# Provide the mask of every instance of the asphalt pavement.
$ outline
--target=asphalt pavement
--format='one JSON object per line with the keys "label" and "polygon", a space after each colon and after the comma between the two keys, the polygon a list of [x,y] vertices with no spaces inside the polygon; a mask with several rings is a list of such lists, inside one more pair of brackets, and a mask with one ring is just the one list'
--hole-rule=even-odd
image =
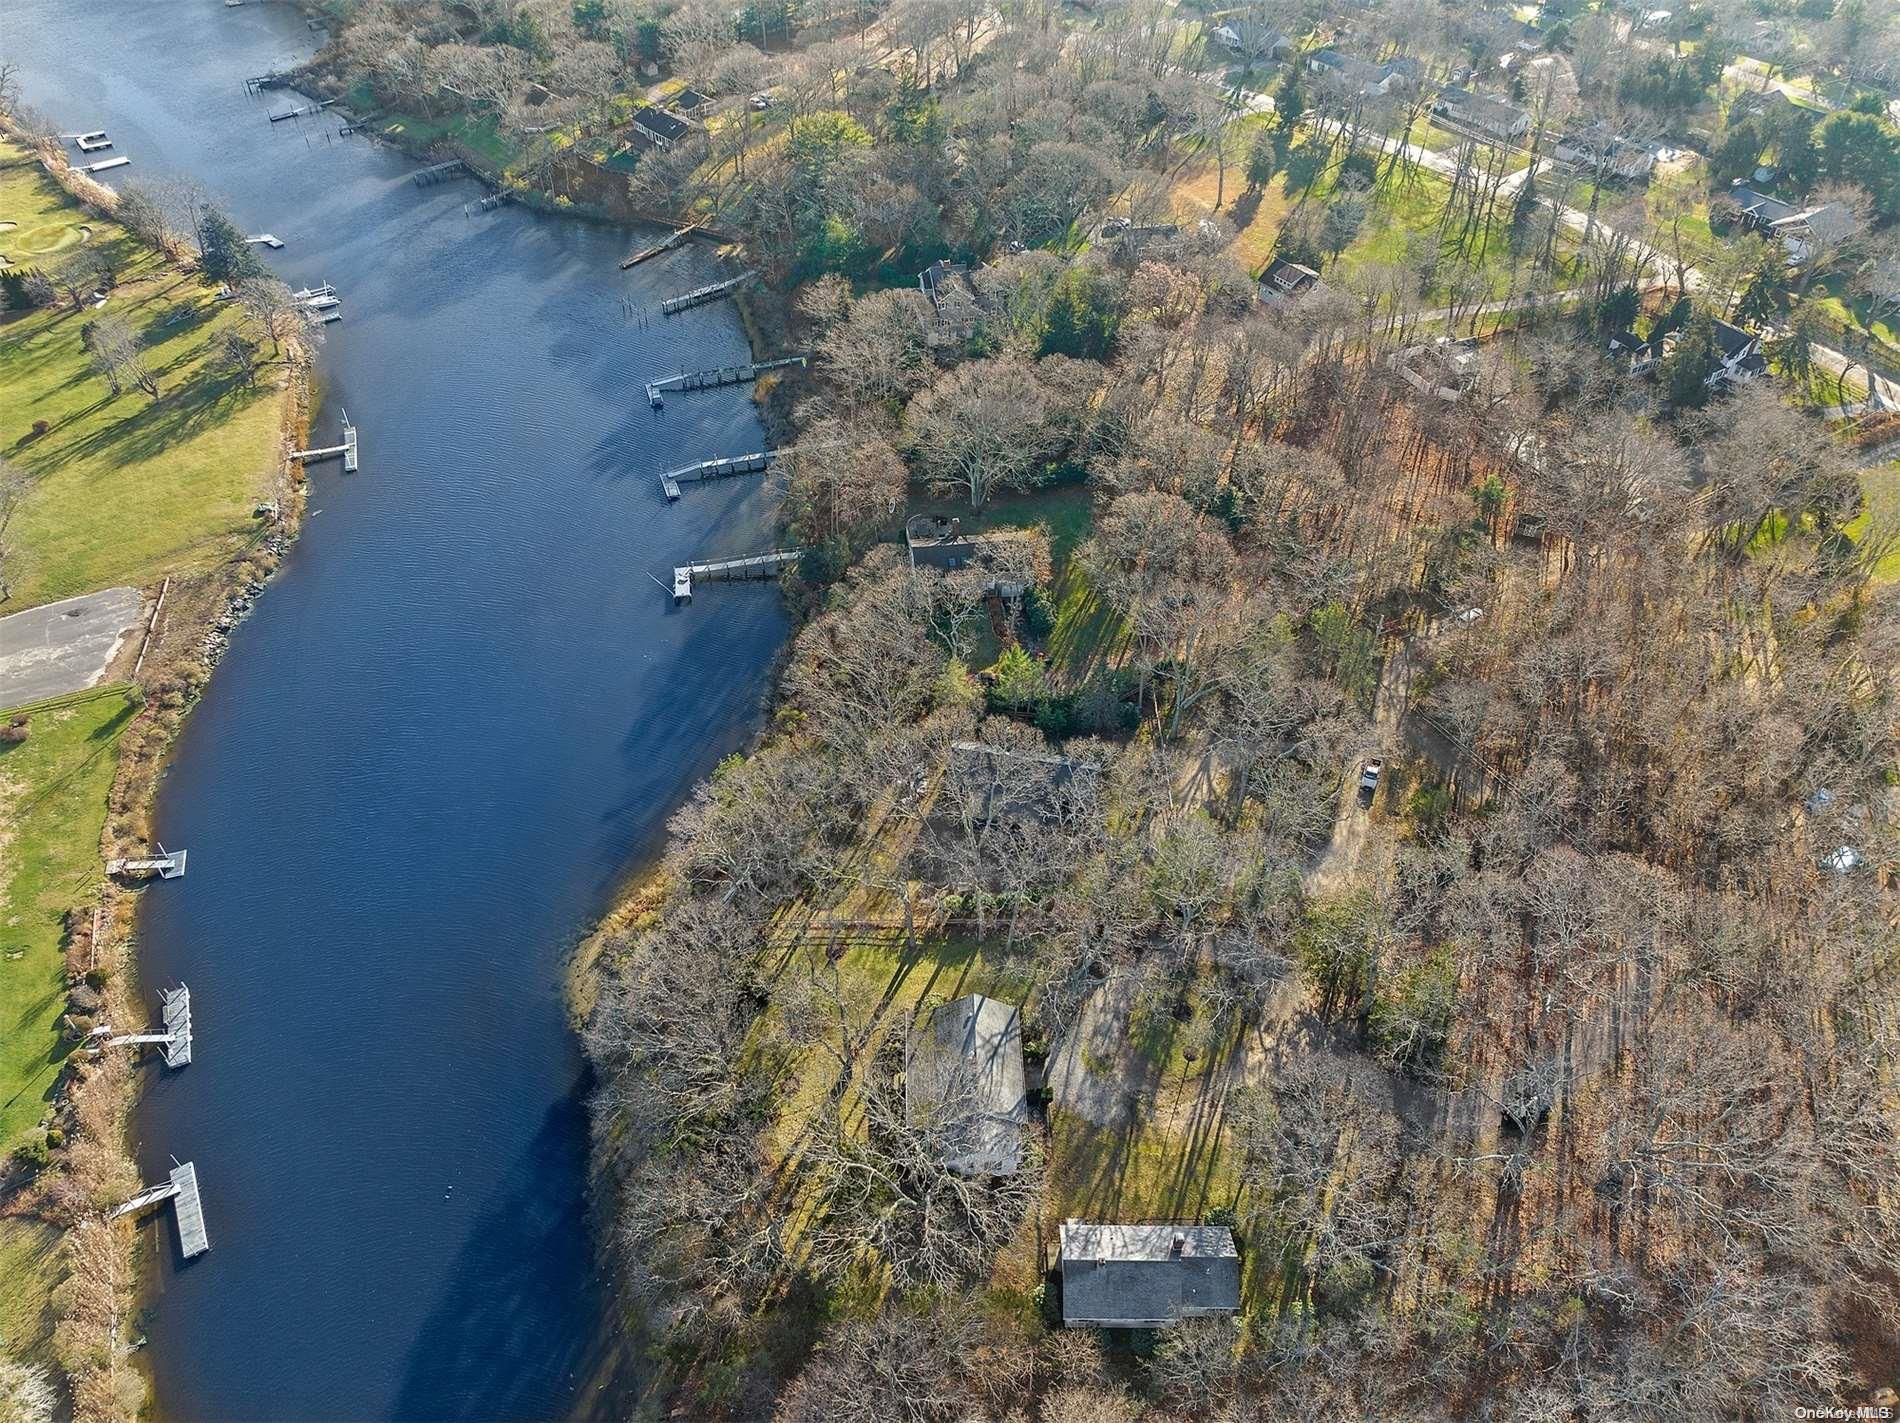
{"label": "asphalt pavement", "polygon": [[0,618],[0,708],[12,707],[87,688],[98,682],[126,637],[137,627],[141,611],[139,590],[123,586],[44,605]]}

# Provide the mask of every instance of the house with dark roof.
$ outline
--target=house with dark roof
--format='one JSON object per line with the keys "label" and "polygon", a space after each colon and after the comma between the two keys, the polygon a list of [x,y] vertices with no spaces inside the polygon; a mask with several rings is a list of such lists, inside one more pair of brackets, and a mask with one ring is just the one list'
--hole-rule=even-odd
{"label": "house with dark roof", "polygon": [[1320,275],[1313,269],[1277,256],[1271,260],[1258,276],[1258,295],[1263,302],[1272,303],[1290,301],[1322,285]]}
{"label": "house with dark roof", "polygon": [[1439,92],[1432,105],[1434,114],[1478,137],[1496,142],[1515,140],[1528,132],[1530,121],[1528,113],[1514,105],[1456,86],[1447,86]]}
{"label": "house with dark roof", "polygon": [[1181,1224],[1101,1224],[1066,1221],[1060,1228],[1060,1262],[1063,1321],[1066,1327],[1162,1328],[1184,1319],[1234,1313],[1240,1306],[1240,1274],[1238,1254],[1230,1228]]}
{"label": "house with dark roof", "polygon": [[1731,186],[1729,195],[1739,207],[1743,229],[1749,231],[1768,228],[1777,222],[1796,215],[1799,210],[1793,205],[1737,183]]}
{"label": "house with dark roof", "polygon": [[[1747,382],[1767,373],[1769,368],[1762,347],[1762,336],[1718,318],[1712,324],[1717,360],[1716,366],[1705,382],[1711,389]],[[1666,333],[1658,340],[1630,345],[1638,339],[1631,333],[1619,333],[1610,340],[1609,351],[1614,356],[1628,355],[1632,374],[1650,375],[1675,348],[1681,337],[1680,329]]]}
{"label": "house with dark roof", "polygon": [[691,125],[683,119],[666,111],[644,106],[633,114],[631,122],[640,135],[659,148],[668,148],[685,137],[691,131]]}
{"label": "house with dark roof", "polygon": [[941,1160],[950,1170],[968,1176],[1015,1174],[1023,1165],[1023,1133],[1029,1117],[1019,1008],[979,994],[968,994],[919,1017],[914,1024],[906,1046],[905,1094],[907,1115],[915,1126],[935,1114],[946,1114]]}

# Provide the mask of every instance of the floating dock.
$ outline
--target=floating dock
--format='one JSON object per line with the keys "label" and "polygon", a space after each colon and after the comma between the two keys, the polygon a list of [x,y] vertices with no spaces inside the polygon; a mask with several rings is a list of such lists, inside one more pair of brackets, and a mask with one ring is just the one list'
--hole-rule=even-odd
{"label": "floating dock", "polygon": [[293,108],[281,113],[275,113],[268,115],[270,122],[275,123],[320,113],[336,101],[327,99],[313,104]]}
{"label": "floating dock", "polygon": [[86,153],[98,152],[112,148],[113,144],[105,131],[93,131],[74,135],[74,141],[81,152]]}
{"label": "floating dock", "polygon": [[358,472],[358,433],[344,409],[341,414],[342,420],[343,442],[337,445],[290,452],[288,458],[308,462],[342,456],[344,472]]}
{"label": "floating dock", "polygon": [[467,169],[462,159],[455,159],[423,168],[412,175],[412,181],[419,187],[425,187],[452,180],[463,175]]}
{"label": "floating dock", "polygon": [[757,275],[756,271],[749,270],[732,278],[695,289],[677,297],[667,299],[662,302],[662,314],[676,314],[692,307],[720,299],[734,292]]}
{"label": "floating dock", "polygon": [[151,857],[108,860],[106,871],[109,876],[144,876],[153,875],[166,880],[182,877],[186,871],[187,851],[166,852],[161,845],[159,854]]}
{"label": "floating dock", "polygon": [[692,582],[695,577],[712,580],[769,579],[786,566],[797,562],[803,555],[803,550],[783,550],[738,558],[676,566],[673,571],[672,593],[676,605],[690,603],[693,591]]}
{"label": "floating dock", "polygon": [[154,1027],[138,1033],[112,1034],[110,1027],[102,1026],[94,1030],[94,1035],[104,1038],[103,1047],[154,1045],[161,1047],[167,1068],[179,1068],[191,1064],[192,1034],[189,989],[181,984],[178,988],[164,991],[161,995],[163,1028]]}
{"label": "floating dock", "polygon": [[696,223],[675,231],[659,242],[631,254],[620,262],[620,269],[625,270],[679,247],[705,224]]}
{"label": "floating dock", "polygon": [[96,173],[130,165],[131,160],[127,157],[119,156],[82,166],[81,171],[88,173]]}
{"label": "floating dock", "polygon": [[710,459],[662,473],[659,478],[662,491],[669,502],[680,499],[679,483],[706,481],[740,474],[761,472],[769,468],[772,451],[761,451],[732,457]]}
{"label": "floating dock", "polygon": [[254,93],[261,90],[286,86],[293,77],[292,71],[284,70],[277,70],[264,75],[247,78],[243,83],[247,92]]}
{"label": "floating dock", "polygon": [[764,362],[725,367],[704,371],[678,374],[646,382],[646,390],[651,406],[656,409],[663,408],[663,393],[670,390],[686,391],[711,388],[752,381],[768,371],[794,366],[805,367],[808,358],[803,354]]}
{"label": "floating dock", "polygon": [[132,1215],[168,1200],[172,1201],[183,1255],[188,1260],[210,1249],[195,1170],[195,1163],[188,1162],[174,1166],[166,1183],[146,1188],[108,1214],[109,1219]]}
{"label": "floating dock", "polygon": [[247,244],[264,246],[273,250],[281,250],[284,246],[282,240],[270,233],[255,234],[244,239]]}

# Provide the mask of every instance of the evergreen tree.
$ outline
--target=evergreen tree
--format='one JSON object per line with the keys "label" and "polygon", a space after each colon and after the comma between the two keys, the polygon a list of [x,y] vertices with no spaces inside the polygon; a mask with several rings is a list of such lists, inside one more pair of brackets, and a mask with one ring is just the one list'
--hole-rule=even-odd
{"label": "evergreen tree", "polygon": [[232,285],[265,273],[263,265],[238,228],[220,211],[206,207],[200,223],[201,245],[200,268],[207,277]]}
{"label": "evergreen tree", "polygon": [[1706,403],[1711,393],[1708,381],[1721,363],[1715,335],[1713,318],[1706,312],[1696,312],[1679,333],[1670,353],[1663,360],[1659,374],[1666,397],[1670,404],[1679,407],[1698,407]]}

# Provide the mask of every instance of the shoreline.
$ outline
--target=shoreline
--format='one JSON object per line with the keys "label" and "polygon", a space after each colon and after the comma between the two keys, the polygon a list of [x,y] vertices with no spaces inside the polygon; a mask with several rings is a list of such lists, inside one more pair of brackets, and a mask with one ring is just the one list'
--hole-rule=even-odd
{"label": "shoreline", "polygon": [[[280,406],[271,480],[277,513],[236,551],[208,570],[164,579],[164,593],[141,616],[147,631],[126,639],[95,691],[126,685],[138,706],[121,737],[100,846],[101,862],[133,853],[148,844],[159,783],[181,730],[206,689],[237,622],[271,578],[301,531],[308,491],[304,471],[287,456],[305,442],[318,398],[313,352],[297,333],[287,337],[277,389]],[[151,1275],[140,1269],[137,1226],[101,1218],[96,1189],[137,1180],[129,1133],[143,1078],[138,1059],[117,1055],[91,1060],[71,1054],[54,1107],[75,1124],[64,1153],[86,1144],[99,1149],[92,1202],[60,1211],[30,1200],[52,1184],[45,1171],[9,1189],[8,1213],[60,1231],[59,1280],[52,1303],[54,1331],[84,1342],[95,1367],[75,1372],[54,1359],[75,1419],[156,1415],[150,1383],[126,1324],[150,1298]],[[137,892],[103,877],[96,904],[93,961],[105,972],[103,1012],[126,1021],[143,1020],[149,996],[137,952]],[[73,168],[63,150],[0,113],[0,132],[37,157],[43,169],[82,209],[109,218],[116,216],[117,194]],[[154,249],[182,273],[189,267],[186,252],[176,245]],[[83,1250],[92,1273],[76,1270],[70,1257]],[[104,1339],[94,1338],[101,1313],[110,1322]],[[127,1389],[120,1368],[139,1379],[137,1389]]]}

